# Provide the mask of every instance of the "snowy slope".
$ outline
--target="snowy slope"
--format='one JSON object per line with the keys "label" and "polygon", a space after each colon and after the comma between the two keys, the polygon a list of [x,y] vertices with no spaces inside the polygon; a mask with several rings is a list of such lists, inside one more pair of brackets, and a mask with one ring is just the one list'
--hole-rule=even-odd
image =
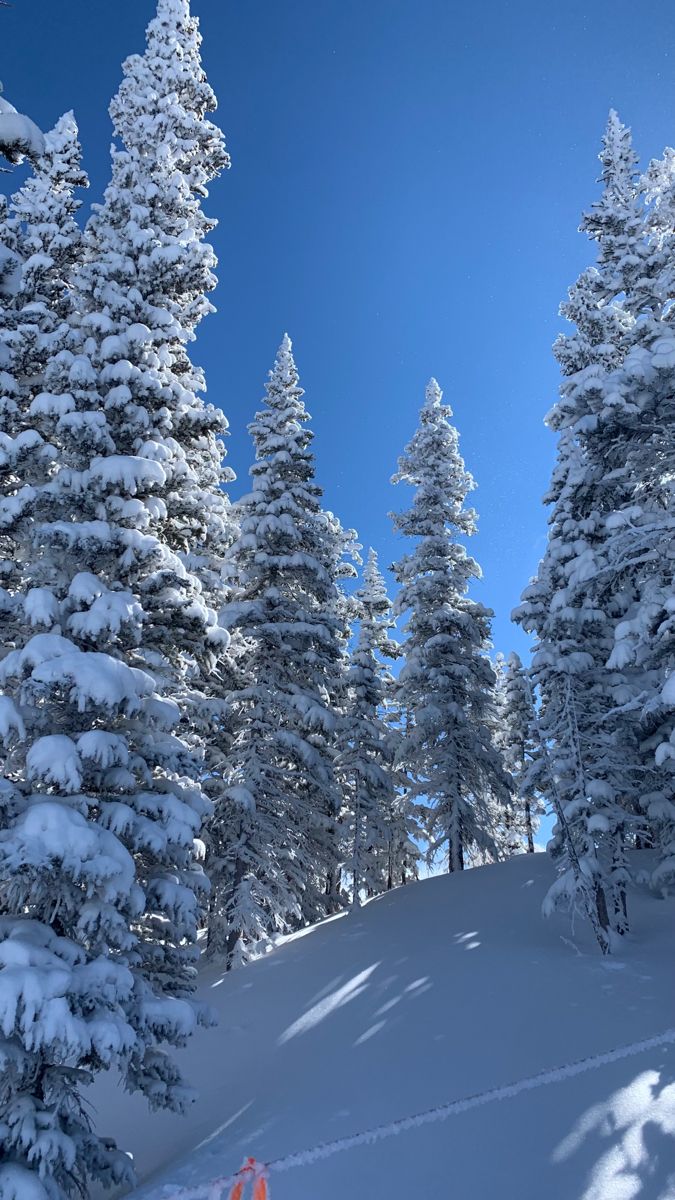
{"label": "snowy slope", "polygon": [[[132,1152],[144,1185],[134,1197],[158,1200],[237,1169],[246,1154],[268,1160],[337,1139],[675,1028],[675,904],[640,893],[631,898],[634,929],[620,957],[603,962],[584,929],[577,929],[572,944],[564,917],[543,922],[538,909],[552,873],[546,856],[538,855],[409,886],[287,941],[265,959],[225,977],[213,968],[203,975],[201,992],[219,1012],[220,1028],[201,1033],[184,1053],[184,1066],[201,1095],[186,1118],[147,1114],[143,1103],[120,1093],[111,1078],[92,1089],[98,1127]],[[498,1200],[673,1200],[675,1189],[675,1045],[665,1044],[527,1089],[305,1166],[300,1165],[271,1177],[272,1200],[406,1200],[417,1195]]]}

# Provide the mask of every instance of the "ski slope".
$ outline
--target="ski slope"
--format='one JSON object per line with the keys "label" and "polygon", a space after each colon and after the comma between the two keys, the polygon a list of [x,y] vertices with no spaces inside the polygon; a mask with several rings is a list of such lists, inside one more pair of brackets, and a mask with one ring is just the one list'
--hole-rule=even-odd
{"label": "ski slope", "polygon": [[675,902],[655,899],[641,888],[631,898],[633,930],[619,956],[603,961],[584,927],[571,934],[563,916],[544,923],[538,910],[552,873],[547,857],[539,855],[412,885],[289,939],[263,960],[227,975],[211,967],[202,974],[200,993],[219,1014],[219,1027],[200,1033],[182,1055],[184,1067],[200,1096],[185,1118],[148,1113],[142,1101],[122,1093],[112,1076],[96,1084],[90,1093],[98,1127],[133,1154],[141,1183],[134,1200],[163,1200],[235,1172],[246,1155],[275,1162],[270,1177],[273,1200],[402,1200],[430,1196],[490,1200],[674,1200],[675,1184]]}

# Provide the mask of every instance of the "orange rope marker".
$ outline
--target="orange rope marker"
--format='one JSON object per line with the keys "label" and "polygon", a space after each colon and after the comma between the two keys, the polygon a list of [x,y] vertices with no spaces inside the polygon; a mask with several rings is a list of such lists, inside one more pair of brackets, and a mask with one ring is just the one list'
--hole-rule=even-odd
{"label": "orange rope marker", "polygon": [[259,1163],[250,1156],[237,1174],[237,1179],[231,1190],[229,1200],[244,1200],[245,1191],[249,1182],[253,1185],[251,1200],[269,1200],[269,1194],[266,1165]]}

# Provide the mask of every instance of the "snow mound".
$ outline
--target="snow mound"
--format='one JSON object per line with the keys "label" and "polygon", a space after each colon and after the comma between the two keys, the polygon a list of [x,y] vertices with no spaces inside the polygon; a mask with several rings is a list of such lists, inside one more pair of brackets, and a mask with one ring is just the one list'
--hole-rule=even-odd
{"label": "snow mound", "polygon": [[[571,936],[564,915],[543,922],[539,909],[553,876],[547,856],[536,855],[409,886],[283,941],[267,957],[227,975],[212,966],[201,973],[200,996],[219,1014],[219,1026],[196,1034],[182,1054],[182,1066],[200,1097],[185,1117],[147,1113],[141,1100],[123,1093],[112,1075],[91,1089],[97,1125],[133,1154],[142,1185],[133,1200],[171,1200],[184,1188],[196,1189],[236,1171],[247,1154],[266,1162],[284,1157],[288,1168],[271,1174],[272,1200],[409,1200],[414,1196],[465,1196],[475,1200],[671,1200],[675,1193],[675,1046],[659,1036],[675,1026],[675,904],[639,890],[631,899],[634,927],[619,956],[603,961],[585,927]],[[335,1155],[316,1148],[344,1138],[348,1144]]]}

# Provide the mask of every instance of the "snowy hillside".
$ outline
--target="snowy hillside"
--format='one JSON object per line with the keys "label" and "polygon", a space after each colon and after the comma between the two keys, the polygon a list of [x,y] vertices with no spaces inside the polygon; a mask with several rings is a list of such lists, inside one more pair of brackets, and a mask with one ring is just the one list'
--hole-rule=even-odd
{"label": "snowy hillside", "polygon": [[[641,893],[632,898],[634,929],[620,954],[603,961],[584,924],[571,938],[564,916],[543,922],[538,909],[553,873],[546,855],[536,855],[409,886],[288,940],[267,958],[226,976],[211,967],[202,977],[201,994],[218,1011],[219,1028],[198,1034],[183,1055],[183,1065],[201,1095],[186,1118],[148,1114],[143,1102],[120,1092],[109,1078],[91,1091],[98,1128],[133,1153],[143,1186],[134,1194],[139,1200],[163,1200],[186,1186],[206,1198],[199,1186],[237,1169],[247,1154],[268,1161],[336,1140],[662,1034],[675,1026],[675,904]],[[383,1131],[383,1138],[270,1173],[271,1200],[408,1200],[415,1196],[492,1200],[670,1200],[675,1192],[675,1044],[664,1040],[648,1049],[548,1076],[418,1127]]]}

